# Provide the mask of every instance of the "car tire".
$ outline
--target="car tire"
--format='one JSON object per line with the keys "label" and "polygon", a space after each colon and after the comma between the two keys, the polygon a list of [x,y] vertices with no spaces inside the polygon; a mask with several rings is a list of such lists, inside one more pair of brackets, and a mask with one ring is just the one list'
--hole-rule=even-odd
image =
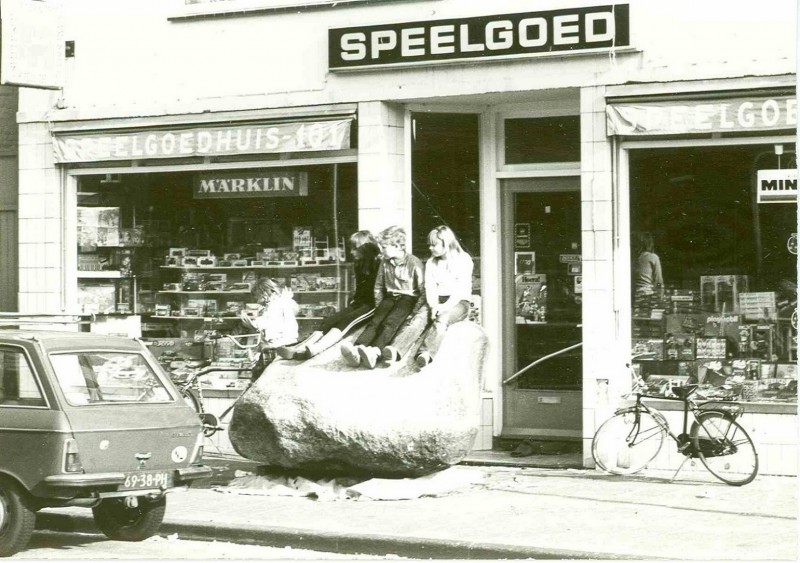
{"label": "car tire", "polygon": [[28,543],[35,527],[36,515],[26,495],[17,484],[7,479],[0,478],[0,557],[11,556],[24,548]]}
{"label": "car tire", "polygon": [[92,509],[95,523],[102,533],[111,540],[136,542],[144,540],[156,534],[163,520],[166,507],[166,497],[162,496],[154,501],[140,496],[138,506],[134,508],[126,506],[124,498],[115,498],[105,499]]}

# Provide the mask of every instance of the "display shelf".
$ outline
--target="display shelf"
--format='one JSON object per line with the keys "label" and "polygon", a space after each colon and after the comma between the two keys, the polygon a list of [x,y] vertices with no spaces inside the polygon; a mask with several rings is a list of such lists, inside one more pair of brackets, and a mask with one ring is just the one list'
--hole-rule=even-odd
{"label": "display shelf", "polygon": [[205,290],[203,291],[199,290],[195,291],[181,290],[161,290],[156,293],[158,294],[181,295],[208,295],[212,294],[229,295],[248,295],[252,292],[248,290]]}
{"label": "display shelf", "polygon": [[176,316],[152,315],[151,313],[150,318],[152,320],[162,319],[169,320],[191,320],[209,322],[223,320],[237,320],[242,317],[236,316]]}
{"label": "display shelf", "polygon": [[[77,275],[78,279],[117,279],[124,278],[119,270],[101,270],[99,271],[78,271]],[[130,278],[134,276],[124,276],[127,278]]]}
{"label": "display shelf", "polygon": [[281,265],[265,265],[243,266],[169,266],[161,265],[161,269],[189,271],[195,272],[222,271],[265,270],[284,269],[332,267],[338,265],[345,268],[350,263],[342,262],[326,262],[324,263],[311,264]]}

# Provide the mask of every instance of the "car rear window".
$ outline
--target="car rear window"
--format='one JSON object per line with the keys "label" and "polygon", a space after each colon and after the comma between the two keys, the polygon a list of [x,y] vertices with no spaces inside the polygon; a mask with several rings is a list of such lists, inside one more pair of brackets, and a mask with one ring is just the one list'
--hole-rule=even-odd
{"label": "car rear window", "polygon": [[110,352],[53,353],[50,358],[61,388],[68,402],[76,406],[93,404],[124,403],[154,403],[171,401],[173,398],[159,377],[153,370],[142,355],[135,353]]}

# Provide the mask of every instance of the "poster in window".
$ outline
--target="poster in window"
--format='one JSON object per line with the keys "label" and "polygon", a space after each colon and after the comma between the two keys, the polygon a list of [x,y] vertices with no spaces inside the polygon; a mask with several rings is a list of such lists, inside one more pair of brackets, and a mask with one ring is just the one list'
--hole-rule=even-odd
{"label": "poster in window", "polygon": [[515,244],[515,248],[524,249],[530,248],[531,242],[531,227],[529,223],[516,223],[514,228]]}
{"label": "poster in window", "polygon": [[547,288],[546,274],[522,274],[515,276],[515,316],[517,324],[543,323],[546,322]]}
{"label": "poster in window", "polygon": [[528,274],[536,274],[536,269],[535,252],[515,252],[515,275]]}

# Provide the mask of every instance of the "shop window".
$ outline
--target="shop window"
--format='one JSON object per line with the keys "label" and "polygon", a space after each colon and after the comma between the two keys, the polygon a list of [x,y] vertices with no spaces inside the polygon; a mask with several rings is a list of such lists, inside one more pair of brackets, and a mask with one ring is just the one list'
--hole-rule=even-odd
{"label": "shop window", "polygon": [[580,161],[580,116],[556,116],[555,117],[506,119],[504,123],[505,133],[504,143],[505,151],[505,165],[524,164],[575,162]]}
{"label": "shop window", "polygon": [[[797,332],[796,325],[797,273],[796,251],[797,213],[796,195],[774,197],[772,191],[765,197],[758,181],[759,171],[788,170],[787,179],[796,168],[795,145],[757,145],[753,146],[672,148],[635,150],[630,154],[630,190],[633,354],[645,354],[637,364],[654,392],[668,394],[673,386],[689,382],[700,384],[699,396],[764,401],[797,402]],[[663,284],[654,285],[654,254],[660,261]],[[650,239],[652,254],[643,253],[639,241]]]}
{"label": "shop window", "polygon": [[358,229],[357,177],[355,163],[278,168],[86,176],[80,179],[78,194],[78,304],[84,312],[102,315],[101,322],[114,322],[114,331],[140,332],[147,338],[186,338],[195,343],[212,329],[224,333],[244,331],[238,315],[255,301],[251,291],[256,278],[267,276],[292,289],[298,305],[301,337],[315,329],[320,319],[346,306],[352,286],[348,237]]}
{"label": "shop window", "polygon": [[463,247],[473,258],[475,263],[473,285],[475,293],[479,293],[480,221],[479,188],[479,131],[478,116],[471,114],[430,114],[414,113],[413,117],[412,180],[412,226],[413,236],[412,247],[414,254],[424,260],[431,255],[428,248],[427,235],[432,229],[443,224],[449,225],[457,235]]}

